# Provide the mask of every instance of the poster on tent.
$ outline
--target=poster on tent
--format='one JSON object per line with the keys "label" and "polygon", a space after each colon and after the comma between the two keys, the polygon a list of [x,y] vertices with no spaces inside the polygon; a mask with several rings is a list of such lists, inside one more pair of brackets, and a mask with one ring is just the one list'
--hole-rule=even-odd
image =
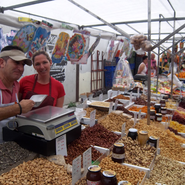
{"label": "poster on tent", "polygon": [[90,32],[86,30],[75,30],[72,32],[77,33],[79,33],[83,35],[85,39],[85,46],[82,58],[78,61],[74,62],[74,61],[70,63],[75,64],[87,64],[88,54],[89,45],[90,39]]}
{"label": "poster on tent", "polygon": [[62,31],[59,35],[58,39],[55,45],[54,49],[52,53],[52,62],[55,63],[61,63],[61,62],[65,57],[66,52],[69,41],[70,36],[69,35],[68,33],[63,32]]}
{"label": "poster on tent", "polygon": [[70,39],[67,53],[67,57],[69,61],[74,62],[78,62],[83,56],[84,51],[86,43],[86,41],[83,35],[79,34],[77,34],[75,33]]}
{"label": "poster on tent", "polygon": [[12,45],[21,47],[25,53],[26,52],[27,52],[29,48],[35,33],[36,29],[36,27],[34,25],[30,24],[29,24],[25,26],[20,29],[17,33],[12,41]]}
{"label": "poster on tent", "polygon": [[33,54],[34,53],[39,50],[44,50],[46,43],[46,42],[48,39],[50,35],[50,31],[48,32],[45,28],[39,27],[38,27],[36,31],[33,39],[27,53],[27,58],[31,58]]}
{"label": "poster on tent", "polygon": [[116,53],[117,47],[118,49],[118,44],[119,42],[118,41],[110,40],[108,43],[107,49],[106,52],[106,61],[112,61]]}

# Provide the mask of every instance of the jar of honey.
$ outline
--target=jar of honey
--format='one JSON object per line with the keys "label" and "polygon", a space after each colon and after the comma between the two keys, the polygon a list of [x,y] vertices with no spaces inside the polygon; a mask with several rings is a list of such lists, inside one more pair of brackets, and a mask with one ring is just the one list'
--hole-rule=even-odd
{"label": "jar of honey", "polygon": [[128,133],[127,137],[131,137],[133,139],[131,140],[136,140],[138,136],[137,130],[138,132],[138,130],[134,128],[130,128]]}
{"label": "jar of honey", "polygon": [[160,113],[156,113],[156,115],[155,120],[159,122],[163,121],[162,120],[162,114]]}
{"label": "jar of honey", "polygon": [[165,107],[166,106],[165,101],[165,99],[161,99],[160,101],[161,107]]}
{"label": "jar of honey", "polygon": [[115,162],[119,163],[123,163],[125,160],[125,153],[124,144],[120,143],[115,143],[113,149],[112,156],[112,160]]}
{"label": "jar of honey", "polygon": [[148,142],[147,143],[152,146],[156,148],[157,148],[157,139],[159,139],[153,136],[150,136]]}
{"label": "jar of honey", "polygon": [[92,165],[88,167],[88,171],[86,177],[87,181],[87,185],[92,185],[96,184],[97,185],[101,185],[102,176],[101,171],[101,167],[100,167],[97,165]]}
{"label": "jar of honey", "polygon": [[140,145],[145,145],[147,142],[149,138],[148,136],[148,132],[146,131],[140,131],[138,137],[138,141]]}
{"label": "jar of honey", "polygon": [[150,110],[150,120],[155,120],[155,110]]}
{"label": "jar of honey", "polygon": [[154,105],[156,112],[157,113],[161,113],[161,104],[156,104]]}
{"label": "jar of honey", "polygon": [[167,108],[165,107],[161,107],[161,114],[163,115],[167,114]]}
{"label": "jar of honey", "polygon": [[103,183],[100,185],[117,185],[117,183],[116,172],[111,170],[105,170],[107,171],[103,171],[103,173],[101,174],[103,174],[101,183]]}

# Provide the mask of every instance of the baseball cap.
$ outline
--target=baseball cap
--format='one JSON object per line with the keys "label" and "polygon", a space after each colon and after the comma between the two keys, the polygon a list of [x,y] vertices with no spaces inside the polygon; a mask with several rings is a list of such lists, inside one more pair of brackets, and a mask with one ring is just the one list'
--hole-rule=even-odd
{"label": "baseball cap", "polygon": [[24,52],[23,52],[19,50],[14,49],[10,50],[2,51],[0,54],[0,58],[5,57],[7,56],[13,60],[18,61],[24,61],[25,63],[26,64],[30,66],[32,65],[32,61],[30,59],[26,58]]}

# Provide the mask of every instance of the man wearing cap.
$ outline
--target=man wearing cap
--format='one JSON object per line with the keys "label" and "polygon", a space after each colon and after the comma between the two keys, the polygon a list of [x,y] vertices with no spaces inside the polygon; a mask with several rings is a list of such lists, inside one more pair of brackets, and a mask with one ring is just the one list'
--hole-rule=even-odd
{"label": "man wearing cap", "polygon": [[24,65],[26,64],[30,66],[32,65],[32,61],[26,58],[23,51],[20,47],[16,46],[6,46],[1,50],[0,57],[0,143],[4,142],[3,141],[2,136],[2,127],[4,127],[8,121],[9,121],[14,118],[17,114],[25,113],[31,110],[35,103],[31,100],[23,100],[19,103],[18,96],[19,88],[19,84],[17,81],[22,75],[24,71]]}

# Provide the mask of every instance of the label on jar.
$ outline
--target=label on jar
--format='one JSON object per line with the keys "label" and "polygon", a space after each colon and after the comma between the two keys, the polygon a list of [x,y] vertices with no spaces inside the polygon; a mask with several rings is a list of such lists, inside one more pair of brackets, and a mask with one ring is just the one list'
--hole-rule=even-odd
{"label": "label on jar", "polygon": [[87,180],[87,185],[101,185],[101,181],[91,181]]}
{"label": "label on jar", "polygon": [[161,110],[162,115],[163,114],[166,114],[168,112],[165,110]]}
{"label": "label on jar", "polygon": [[155,143],[153,143],[149,142],[149,145],[153,147],[155,147]]}
{"label": "label on jar", "polygon": [[157,117],[157,121],[162,121],[162,117]]}
{"label": "label on jar", "polygon": [[124,159],[125,157],[125,152],[124,154],[120,154],[112,153],[112,158],[117,159]]}
{"label": "label on jar", "polygon": [[153,120],[155,119],[155,115],[150,115],[150,119]]}

